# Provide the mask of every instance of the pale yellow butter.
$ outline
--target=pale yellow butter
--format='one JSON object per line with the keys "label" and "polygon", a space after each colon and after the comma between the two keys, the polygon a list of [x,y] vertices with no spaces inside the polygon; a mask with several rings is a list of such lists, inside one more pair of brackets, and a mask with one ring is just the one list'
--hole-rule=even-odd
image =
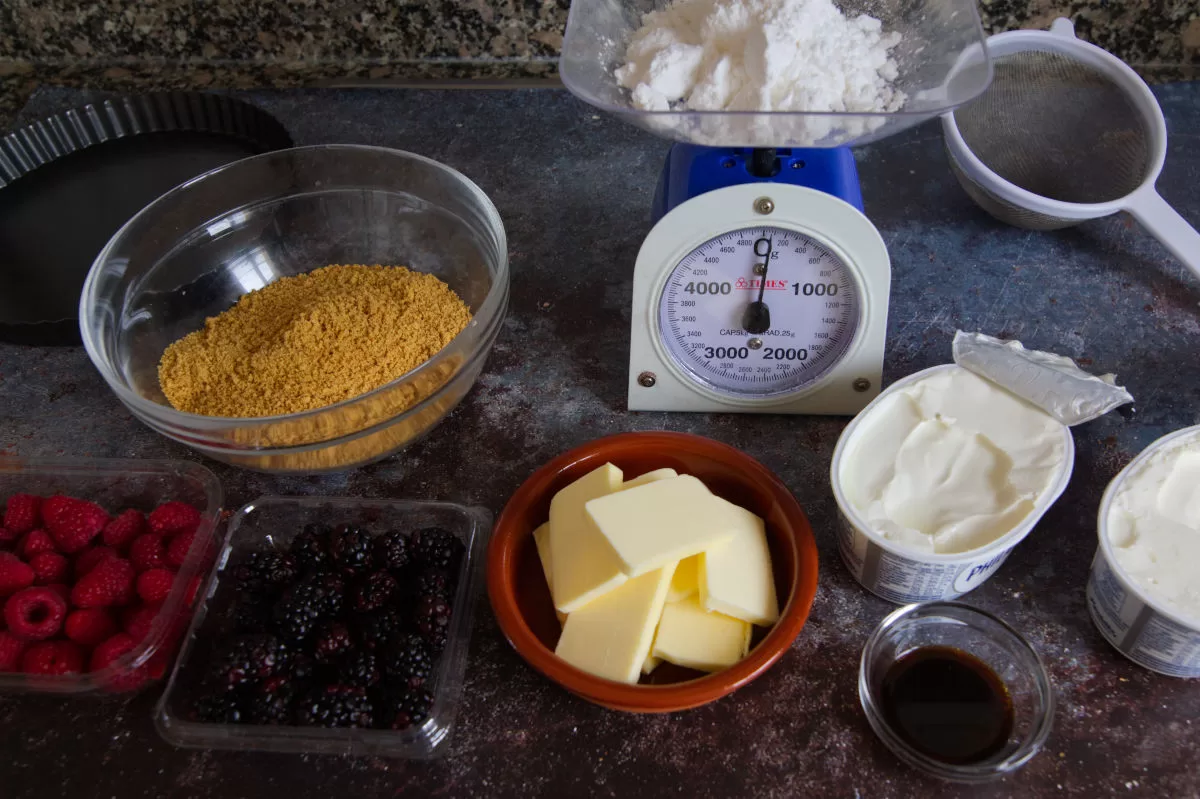
{"label": "pale yellow butter", "polygon": [[775,623],[779,616],[773,572],[763,520],[756,515],[723,499],[714,497],[717,502],[724,504],[728,515],[735,520],[732,537],[723,543],[711,547],[700,556],[697,577],[700,605],[707,611],[717,611],[753,624],[767,626]]}
{"label": "pale yellow butter", "polygon": [[743,658],[749,650],[752,627],[749,623],[717,612],[706,611],[700,604],[696,596],[685,600],[666,604],[659,623],[652,650],[652,656],[684,667],[710,672],[718,671],[733,665]]}
{"label": "pale yellow butter", "polygon": [[641,670],[643,674],[650,675],[661,663],[661,659],[654,657],[652,654],[647,656],[644,662]]}
{"label": "pale yellow butter", "polygon": [[677,477],[678,473],[673,468],[662,468],[645,473],[635,478],[628,480],[623,483],[622,490],[628,489],[660,480]]}
{"label": "pale yellow butter", "polygon": [[676,563],[671,564],[634,578],[569,614],[555,651],[557,655],[573,665],[598,677],[628,683],[636,683],[649,655]]}
{"label": "pale yellow butter", "polygon": [[[713,496],[699,479],[689,475],[657,481],[590,500],[585,505],[586,514],[616,554],[623,572],[629,577],[635,577],[699,553],[728,540],[734,535],[739,521],[728,510],[729,505]],[[557,563],[557,539],[552,517],[553,552]],[[556,584],[560,574],[555,568]]]}
{"label": "pale yellow butter", "polygon": [[619,558],[607,540],[590,521],[585,509],[586,502],[617,492],[622,485],[622,471],[611,464],[605,464],[561,490],[551,500],[549,519],[551,572],[549,584],[557,611],[570,613],[625,582],[628,577]]}
{"label": "pale yellow butter", "polygon": [[703,555],[694,555],[680,561],[672,580],[667,599],[668,602],[677,602],[692,596],[698,592],[698,567]]}
{"label": "pale yellow butter", "polygon": [[[533,535],[547,585],[553,596],[549,532],[549,523],[544,523],[534,530]],[[560,624],[565,623],[567,614],[556,610],[556,615]]]}

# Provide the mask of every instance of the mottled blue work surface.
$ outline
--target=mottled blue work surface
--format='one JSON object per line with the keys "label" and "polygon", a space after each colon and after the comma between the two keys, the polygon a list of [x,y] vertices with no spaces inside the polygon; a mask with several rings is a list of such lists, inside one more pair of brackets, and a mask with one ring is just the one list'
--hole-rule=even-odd
{"label": "mottled blue work surface", "polygon": [[[667,716],[633,716],[603,710],[570,696],[527,668],[504,641],[482,596],[476,611],[464,702],[448,758],[431,764],[177,750],[158,739],[150,719],[153,694],[115,705],[50,698],[0,698],[0,795],[7,799],[46,797],[512,796],[835,796],[846,797],[1196,795],[1200,788],[1200,685],[1154,675],[1121,658],[1095,631],[1085,609],[1084,586],[1096,539],[1095,516],[1103,487],[1130,458],[1162,433],[1200,422],[1200,283],[1129,219],[1122,215],[1051,234],[1002,227],[972,205],[948,172],[936,123],[857,151],[867,211],[890,247],[894,270],[886,365],[888,381],[950,359],[950,337],[959,328],[1018,338],[1030,346],[1061,352],[1098,372],[1115,372],[1136,398],[1136,407],[1078,427],[1075,473],[1067,491],[993,578],[966,599],[1005,618],[1030,638],[1050,666],[1058,698],[1054,730],[1045,751],[1014,777],[970,790],[932,781],[902,766],[872,735],[857,703],[856,676],[860,646],[891,606],[865,593],[840,565],[834,545],[835,506],[826,475],[843,418],[630,414],[624,408],[632,266],[647,223],[654,182],[668,145],[553,91],[252,91],[240,95],[277,115],[299,143],[354,142],[410,149],[459,168],[494,198],[508,228],[513,276],[510,315],[478,386],[452,416],[423,442],[393,459],[343,476],[279,479],[214,465],[232,508],[266,492],[454,499],[500,510],[509,494],[537,466],[572,445],[612,432],[662,428],[700,433],[735,445],[774,469],[794,492],[812,519],[822,559],[820,585],[810,620],[788,654],[760,680],[709,707]],[[33,349],[0,346],[0,452],[8,454],[194,458],[193,453],[140,427],[113,397],[80,349]],[[1172,133],[1160,190],[1187,218],[1200,221],[1200,84],[1157,87]],[[38,112],[81,101],[82,91],[42,91],[32,100]]]}

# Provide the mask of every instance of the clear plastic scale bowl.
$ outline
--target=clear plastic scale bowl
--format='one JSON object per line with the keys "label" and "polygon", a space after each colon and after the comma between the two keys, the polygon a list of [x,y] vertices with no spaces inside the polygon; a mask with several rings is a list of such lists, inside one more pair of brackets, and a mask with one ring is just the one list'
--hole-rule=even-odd
{"label": "clear plastic scale bowl", "polygon": [[837,5],[848,17],[865,13],[880,19],[884,30],[900,32],[903,40],[891,51],[900,71],[894,86],[909,97],[901,110],[892,113],[699,111],[691,110],[645,111],[632,106],[629,91],[618,84],[613,70],[623,63],[626,48],[646,13],[667,7],[669,0],[574,0],[571,6],[560,65],[561,78],[570,91],[584,101],[658,135],[678,141],[707,146],[742,147],[832,147],[865,144],[896,133],[947,112],[981,95],[991,81],[991,67],[976,4],[971,0],[838,0]]}

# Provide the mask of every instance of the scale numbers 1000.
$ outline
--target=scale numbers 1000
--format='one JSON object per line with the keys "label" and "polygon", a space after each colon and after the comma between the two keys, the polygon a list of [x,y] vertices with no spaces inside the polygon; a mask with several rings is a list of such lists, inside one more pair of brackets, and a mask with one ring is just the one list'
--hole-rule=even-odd
{"label": "scale numbers 1000", "polygon": [[[861,314],[859,289],[854,274],[829,247],[804,234],[776,226],[734,231],[709,240],[688,254],[670,273],[659,302],[658,317],[660,337],[674,362],[696,381],[717,392],[739,396],[764,397],[800,391],[826,375],[846,353],[855,336]],[[770,313],[769,329],[754,333],[746,331],[746,308],[761,296]]]}

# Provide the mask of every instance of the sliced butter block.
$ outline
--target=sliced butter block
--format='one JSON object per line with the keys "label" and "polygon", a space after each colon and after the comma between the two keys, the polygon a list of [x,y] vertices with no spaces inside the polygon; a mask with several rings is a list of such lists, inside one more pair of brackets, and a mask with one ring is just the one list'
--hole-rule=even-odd
{"label": "sliced butter block", "polygon": [[641,670],[643,674],[650,674],[660,665],[661,660],[652,655],[648,655],[644,662]]}
{"label": "sliced butter block", "polygon": [[749,623],[720,613],[707,611],[700,605],[697,596],[679,602],[667,603],[663,610],[652,650],[652,656],[685,667],[710,672],[722,670],[736,663],[748,653],[752,627]]}
{"label": "sliced butter block", "polygon": [[635,577],[699,553],[732,537],[738,522],[726,506],[713,496],[699,479],[689,475],[656,481],[586,502],[586,513],[602,536],[610,544],[627,576]]}
{"label": "sliced butter block", "polygon": [[621,490],[624,490],[660,480],[677,477],[678,473],[673,468],[663,468],[648,472],[637,477],[624,482]]}
{"label": "sliced butter block", "polygon": [[[548,521],[535,529],[533,535],[547,585],[553,595],[549,532],[549,526]],[[566,614],[556,610],[556,615],[560,624],[565,623]]]}
{"label": "sliced butter block", "polygon": [[709,548],[700,558],[697,573],[700,605],[706,610],[717,611],[753,624],[767,626],[775,623],[779,617],[774,578],[763,520],[751,512],[715,496],[716,501],[724,504],[736,522],[733,527],[733,537],[723,543]]}
{"label": "sliced butter block", "polygon": [[605,464],[561,490],[552,499],[549,513],[551,570],[550,588],[557,611],[570,613],[625,582],[627,575],[611,546],[589,520],[584,508],[588,501],[611,494],[622,486],[622,471],[611,464]]}
{"label": "sliced butter block", "polygon": [[698,592],[698,566],[702,555],[694,555],[680,561],[672,580],[667,599],[668,602],[677,602],[692,596]]}
{"label": "sliced butter block", "polygon": [[596,676],[626,683],[636,683],[649,654],[676,564],[672,563],[630,580],[569,614],[556,648],[556,654],[573,665]]}

